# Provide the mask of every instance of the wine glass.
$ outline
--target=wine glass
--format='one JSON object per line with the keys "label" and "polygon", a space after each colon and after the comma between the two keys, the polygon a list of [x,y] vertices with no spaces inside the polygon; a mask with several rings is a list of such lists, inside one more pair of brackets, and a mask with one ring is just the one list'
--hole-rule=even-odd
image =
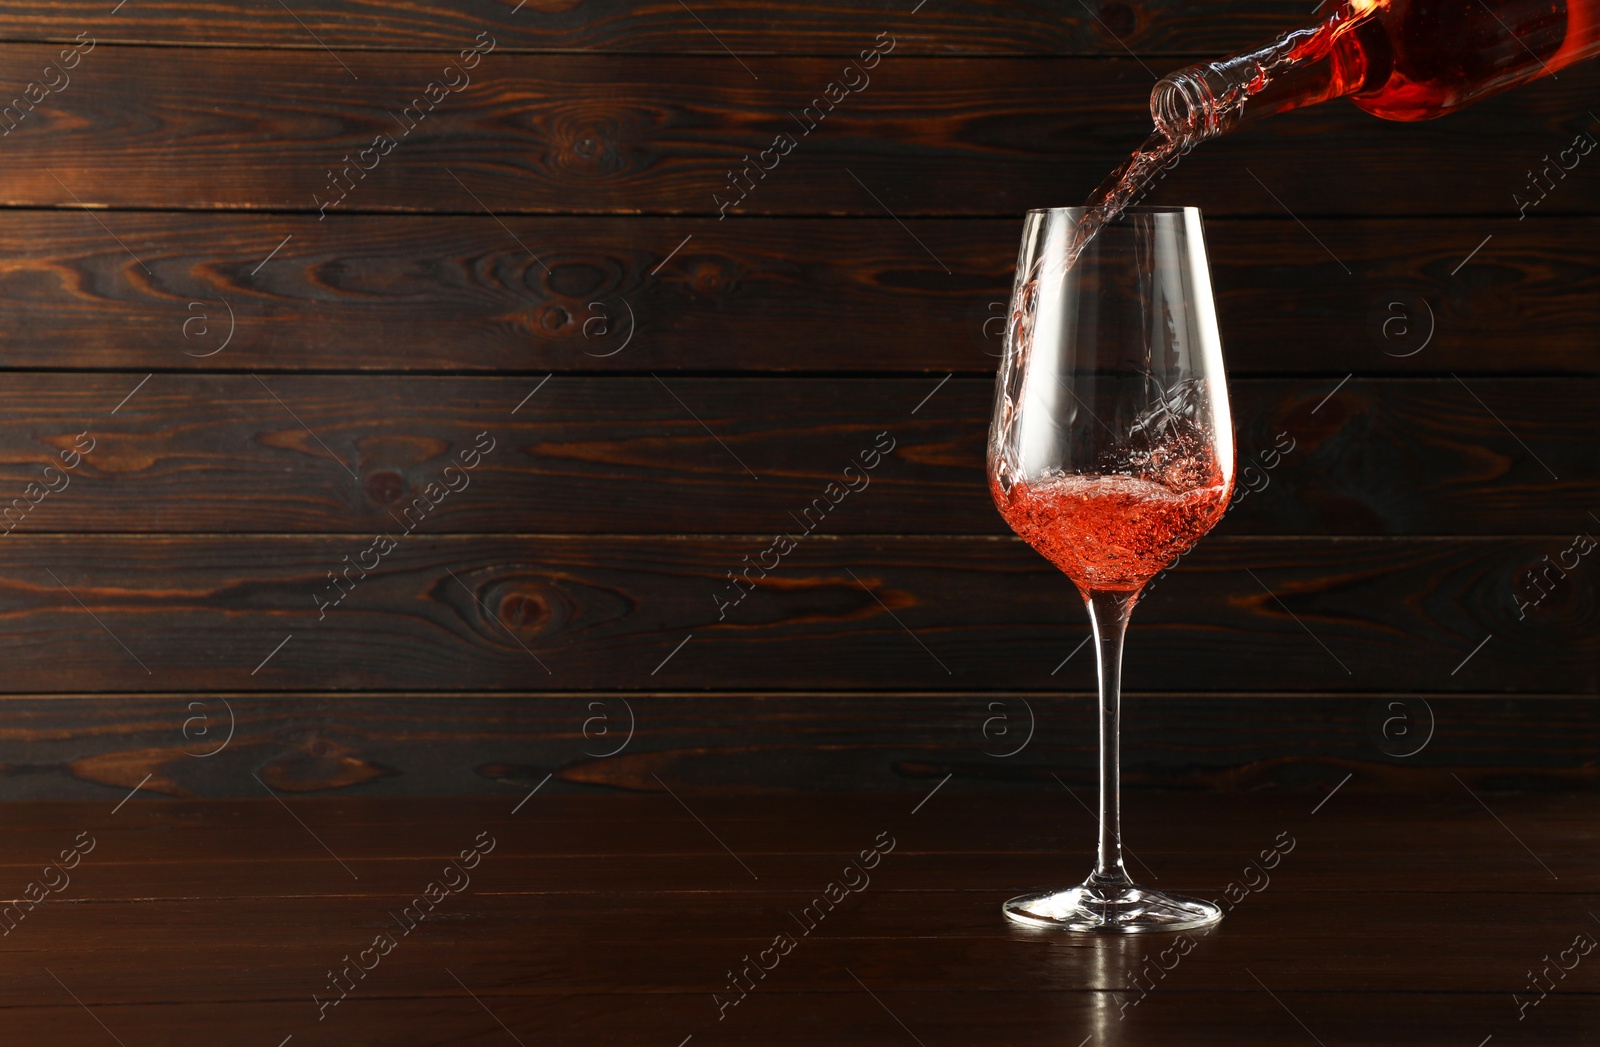
{"label": "wine glass", "polygon": [[1081,885],[1013,898],[1002,906],[1007,917],[1021,924],[1069,931],[1126,933],[1181,930],[1215,923],[1223,913],[1212,903],[1141,888],[1126,875],[1121,852],[1119,809],[1119,728],[1121,655],[1128,618],[1144,585],[1209,531],[1226,511],[1235,477],[1233,433],[1200,213],[1193,207],[1138,207],[1091,233],[1082,207],[1029,211],[1024,228],[988,446],[988,476],[995,503],[1011,528],[1071,578],[1085,601],[1096,645],[1100,705],[1099,842],[1095,869]]}

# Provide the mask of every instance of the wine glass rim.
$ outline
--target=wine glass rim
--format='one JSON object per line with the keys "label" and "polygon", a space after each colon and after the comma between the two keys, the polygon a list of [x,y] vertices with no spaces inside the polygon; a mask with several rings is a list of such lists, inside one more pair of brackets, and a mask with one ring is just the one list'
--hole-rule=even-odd
{"label": "wine glass rim", "polygon": [[[1198,216],[1200,212],[1198,207],[1179,205],[1152,205],[1148,206],[1128,206],[1119,213],[1125,215],[1194,214]],[[1074,217],[1082,217],[1088,209],[1081,206],[1038,208],[1028,210],[1025,214],[1052,215],[1056,214]]]}

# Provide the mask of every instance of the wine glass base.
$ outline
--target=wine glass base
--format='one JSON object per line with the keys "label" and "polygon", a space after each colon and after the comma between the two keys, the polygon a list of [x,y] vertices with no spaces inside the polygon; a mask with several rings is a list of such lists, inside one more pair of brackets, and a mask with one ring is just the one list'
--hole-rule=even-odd
{"label": "wine glass base", "polygon": [[1004,902],[1002,909],[1008,919],[1031,928],[1082,933],[1124,934],[1175,932],[1208,926],[1222,919],[1222,909],[1209,902],[1129,885],[1095,885],[1087,883],[1067,889],[1019,896]]}

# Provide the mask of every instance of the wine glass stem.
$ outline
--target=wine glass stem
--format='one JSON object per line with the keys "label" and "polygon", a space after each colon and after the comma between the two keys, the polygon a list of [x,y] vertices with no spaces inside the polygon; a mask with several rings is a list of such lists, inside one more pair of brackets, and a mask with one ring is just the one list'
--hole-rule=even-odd
{"label": "wine glass stem", "polygon": [[1103,885],[1131,885],[1123,864],[1120,834],[1120,681],[1124,636],[1137,593],[1096,591],[1090,593],[1086,601],[1095,640],[1100,703],[1099,738],[1100,745],[1099,780],[1099,835],[1097,861],[1092,880]]}

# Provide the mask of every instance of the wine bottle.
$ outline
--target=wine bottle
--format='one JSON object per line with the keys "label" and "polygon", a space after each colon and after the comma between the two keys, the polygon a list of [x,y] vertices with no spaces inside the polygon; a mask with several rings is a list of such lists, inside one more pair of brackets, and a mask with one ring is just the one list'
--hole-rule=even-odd
{"label": "wine bottle", "polygon": [[1336,0],[1337,7],[1323,21],[1284,34],[1268,46],[1224,60],[1187,67],[1157,81],[1149,100],[1155,131],[1091,193],[1062,265],[1068,269],[1096,233],[1144,195],[1177,160],[1200,143],[1231,130],[1242,121],[1346,96],[1367,112],[1390,120],[1415,121],[1438,117],[1600,53],[1600,0]]}
{"label": "wine bottle", "polygon": [[1160,80],[1151,96],[1151,109],[1158,131],[1187,147],[1230,130],[1240,122],[1345,96],[1364,111],[1390,120],[1415,121],[1438,117],[1600,53],[1600,0],[1339,0],[1337,10],[1319,23],[1284,34],[1268,46],[1224,60],[1187,67]]}

